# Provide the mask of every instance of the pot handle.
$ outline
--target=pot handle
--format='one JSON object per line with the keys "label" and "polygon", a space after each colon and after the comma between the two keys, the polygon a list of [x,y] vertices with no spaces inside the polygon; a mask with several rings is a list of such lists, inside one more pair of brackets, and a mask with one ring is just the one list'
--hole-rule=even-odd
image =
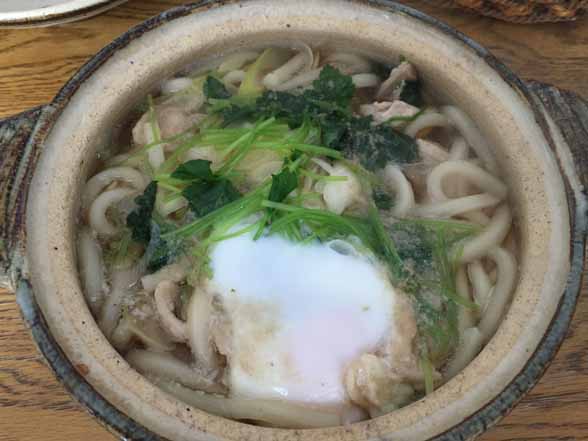
{"label": "pot handle", "polygon": [[579,196],[585,202],[577,207],[585,206],[588,184],[588,101],[575,93],[557,88],[550,85],[534,81],[528,81],[527,86],[531,93],[532,103],[544,115],[544,121],[539,121],[540,125],[546,124],[551,135],[552,144],[555,148],[556,155],[571,187],[576,193],[576,200]]}
{"label": "pot handle", "polygon": [[25,224],[26,220],[25,211],[29,187],[41,150],[41,143],[35,140],[40,134],[39,123],[43,116],[50,114],[50,106],[40,106],[5,119],[0,119],[0,287],[14,290],[25,267]]}

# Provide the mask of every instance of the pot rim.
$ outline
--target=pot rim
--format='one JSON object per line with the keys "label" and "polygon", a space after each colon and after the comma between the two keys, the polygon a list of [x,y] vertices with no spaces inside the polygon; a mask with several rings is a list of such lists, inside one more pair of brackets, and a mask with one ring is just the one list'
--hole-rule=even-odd
{"label": "pot rim", "polygon": [[[564,178],[571,215],[572,233],[570,256],[571,267],[567,279],[566,288],[546,333],[524,367],[519,371],[510,384],[484,406],[441,434],[431,439],[440,440],[468,439],[477,435],[506,415],[540,378],[559,348],[567,332],[578,298],[582,276],[586,223],[585,215],[576,210],[576,202],[570,195],[570,183]],[[89,411],[100,419],[104,424],[131,439],[161,439],[110,404],[77,372],[53,338],[39,308],[31,296],[30,285],[25,282],[19,288],[19,302],[25,318],[30,324],[39,347],[60,379],[73,396],[86,406]],[[217,8],[228,4],[245,2],[250,0],[229,0],[223,1],[203,0],[198,2],[170,9],[132,28],[106,46],[79,69],[57,94],[50,104],[51,116],[42,121],[41,132],[45,135],[36,139],[36,143],[42,143],[63,110],[82,83],[96,71],[116,52],[144,34],[174,20],[210,8]],[[540,106],[534,102],[530,88],[487,50],[468,37],[444,23],[421,12],[389,0],[351,0],[351,2],[385,9],[392,13],[408,15],[462,43],[470,49],[527,101],[551,148],[555,150],[555,143],[546,127],[548,122]],[[558,163],[561,172],[563,165]]]}

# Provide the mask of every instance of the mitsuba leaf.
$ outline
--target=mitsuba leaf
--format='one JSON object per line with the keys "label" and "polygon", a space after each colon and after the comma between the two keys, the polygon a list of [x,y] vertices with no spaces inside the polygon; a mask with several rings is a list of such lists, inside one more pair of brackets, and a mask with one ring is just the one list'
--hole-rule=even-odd
{"label": "mitsuba leaf", "polygon": [[139,196],[135,199],[136,207],[127,217],[126,221],[127,227],[131,230],[132,238],[135,241],[146,245],[150,242],[151,236],[151,218],[155,203],[157,191],[157,183],[152,181],[146,188],[143,194]]}
{"label": "mitsuba leaf", "polygon": [[215,181],[199,181],[191,184],[183,190],[182,194],[187,200],[191,209],[197,217],[201,217],[241,197],[241,195],[229,180],[224,179],[220,179]]}
{"label": "mitsuba leaf", "polygon": [[203,85],[203,92],[207,99],[227,99],[231,97],[231,93],[227,90],[225,86],[221,81],[214,77],[209,75],[206,78]]}
{"label": "mitsuba leaf", "polygon": [[275,175],[272,175],[272,182],[268,198],[271,202],[282,202],[291,192],[297,188],[298,184],[298,174],[285,168],[281,172]]}
{"label": "mitsuba leaf", "polygon": [[211,169],[211,161],[199,159],[188,161],[180,165],[171,175],[172,178],[186,181],[201,180],[210,180],[214,179],[214,175]]}

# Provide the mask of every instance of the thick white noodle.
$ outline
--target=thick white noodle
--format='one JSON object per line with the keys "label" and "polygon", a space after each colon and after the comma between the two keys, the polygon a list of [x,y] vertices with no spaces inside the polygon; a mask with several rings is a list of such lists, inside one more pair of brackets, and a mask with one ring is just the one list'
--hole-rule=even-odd
{"label": "thick white noodle", "polygon": [[130,188],[117,188],[112,190],[107,190],[99,195],[90,206],[88,219],[91,227],[99,236],[106,237],[110,237],[119,233],[119,229],[109,221],[106,214],[108,209],[112,206],[118,203],[124,199],[140,193],[135,190]]}
{"label": "thick white noodle", "polygon": [[502,247],[494,247],[487,254],[490,259],[494,260],[497,266],[497,281],[490,298],[486,309],[478,326],[482,335],[484,344],[488,342],[496,332],[505,314],[506,307],[510,300],[516,282],[517,264],[513,255]]}
{"label": "thick white noodle", "polygon": [[212,414],[233,419],[255,421],[288,428],[313,428],[337,426],[342,424],[342,417],[339,412],[325,410],[313,407],[295,404],[286,400],[269,400],[232,397],[228,398],[199,392],[184,387],[177,383],[155,379],[154,383],[166,392],[180,400],[196,408]]}
{"label": "thick white noodle", "polygon": [[399,65],[392,69],[388,77],[381,85],[376,95],[376,99],[380,101],[394,99],[398,99],[399,96],[402,90],[402,82],[404,81],[417,79],[417,72],[413,65],[403,60]]}
{"label": "thick white noodle", "polygon": [[143,166],[143,158],[139,155],[134,156],[130,153],[120,153],[108,159],[105,163],[106,168],[122,166],[129,166],[135,168],[139,168]]}
{"label": "thick white noodle", "polygon": [[116,181],[122,181],[139,191],[143,191],[148,182],[142,173],[132,167],[122,166],[118,166],[108,168],[98,173],[88,180],[84,188],[81,201],[82,210],[86,210],[104,188]]}
{"label": "thick white noodle", "polygon": [[412,186],[399,167],[395,165],[389,164],[384,169],[382,173],[383,181],[387,188],[394,192],[395,196],[395,202],[391,211],[392,215],[398,218],[405,218],[413,208],[415,204],[415,198]]}
{"label": "thick white noodle", "polygon": [[310,86],[312,82],[319,78],[322,68],[317,68],[301,73],[295,76],[289,80],[279,85],[274,88],[275,91],[287,91],[298,88],[304,88]]}
{"label": "thick white noodle", "polygon": [[[133,131],[133,138],[135,142],[140,145],[143,144],[150,144],[155,142],[155,138],[153,134],[153,128],[149,120],[148,112],[137,122],[137,123]],[[165,160],[164,148],[164,144],[158,144],[150,147],[147,151],[148,161],[151,167],[156,171],[162,165]],[[155,125],[157,124],[157,129],[161,134],[161,129],[156,117]]]}
{"label": "thick white noodle", "polygon": [[208,294],[200,288],[195,288],[187,308],[187,329],[188,341],[196,360],[197,364],[208,371],[214,371],[218,366],[218,360],[213,348],[210,329],[211,309],[211,300]]}
{"label": "thick white noodle", "polygon": [[133,349],[125,357],[128,363],[142,374],[149,375],[158,378],[171,380],[179,383],[187,387],[210,393],[221,393],[225,392],[225,388],[191,366],[168,353],[162,352],[154,352],[146,350],[137,349]]}
{"label": "thick white noodle", "polygon": [[161,88],[161,93],[164,95],[170,95],[181,91],[193,86],[193,79],[186,77],[181,77],[177,78],[173,78],[162,83]]}
{"label": "thick white noodle", "polygon": [[166,217],[175,212],[187,206],[189,202],[183,197],[179,197],[174,199],[167,202],[164,202],[161,197],[158,197],[156,201],[156,207],[157,211],[161,216]]}
{"label": "thick white noodle", "polygon": [[300,51],[283,65],[280,67],[269,73],[263,78],[262,83],[268,90],[274,90],[282,84],[290,80],[301,72],[306,72],[312,68],[314,56],[312,50],[308,45],[301,43],[302,47]]}
{"label": "thick white noodle", "polygon": [[441,111],[451,122],[465,139],[469,145],[475,152],[478,158],[482,160],[485,168],[492,173],[496,174],[498,170],[498,166],[487,142],[472,119],[461,110],[454,106],[443,106]]}
{"label": "thick white noodle", "polygon": [[465,139],[461,136],[457,136],[453,142],[450,148],[449,155],[449,160],[464,160],[468,158],[469,154],[469,147]]}
{"label": "thick white noodle", "polygon": [[98,314],[103,303],[105,294],[107,288],[105,280],[104,267],[101,248],[98,242],[93,235],[89,228],[84,227],[80,230],[77,245],[80,274],[82,284],[83,292],[89,307],[94,315]]}
{"label": "thick white noodle", "polygon": [[483,336],[480,330],[476,326],[465,330],[461,336],[461,341],[454,355],[445,368],[444,375],[445,380],[449,380],[462,371],[477,355],[481,351],[483,344]]}
{"label": "thick white noodle", "polygon": [[[470,184],[466,181],[457,177],[450,177],[445,180],[444,190],[447,196],[453,198],[469,195],[469,188]],[[448,160],[467,160],[469,155],[469,148],[464,138],[458,135],[453,141],[449,150]]]}
{"label": "thick white noodle", "polygon": [[225,86],[233,93],[234,93],[238,90],[238,86],[243,80],[245,76],[245,72],[242,70],[235,70],[227,73],[222,79]]}
{"label": "thick white noodle", "polygon": [[404,133],[414,138],[418,132],[426,128],[437,127],[450,128],[451,124],[447,117],[440,113],[434,112],[424,112],[413,121],[405,128]]}
{"label": "thick white noodle", "polygon": [[368,73],[372,70],[370,61],[367,59],[357,54],[339,51],[335,51],[327,56],[325,60],[325,64],[329,64],[338,69],[343,73],[347,75],[353,75],[361,73]]}
{"label": "thick white noodle", "polygon": [[312,163],[313,162],[325,171],[330,175],[334,175],[334,169],[332,165],[326,161],[322,159],[318,158],[311,158]]}
{"label": "thick white noodle", "polygon": [[491,220],[486,226],[482,232],[465,243],[460,258],[460,262],[464,263],[468,263],[476,259],[483,257],[491,249],[501,244],[507,235],[511,226],[512,218],[510,210],[507,204],[502,204],[496,210]]}
{"label": "thick white noodle", "polygon": [[146,275],[141,278],[141,283],[144,290],[149,293],[153,293],[159,283],[165,280],[169,280],[176,283],[183,281],[187,277],[189,270],[189,263],[188,259],[183,259],[163,267],[154,273]]}
{"label": "thick white noodle", "polygon": [[160,352],[167,352],[175,350],[175,343],[167,337],[167,335],[152,314],[147,314],[142,318],[134,316],[132,311],[127,314],[122,314],[121,318],[112,333],[109,340],[118,351],[122,352],[126,352],[136,340],[137,341],[151,351]]}
{"label": "thick white noodle", "polygon": [[162,328],[167,332],[171,339],[177,342],[183,342],[187,341],[187,330],[186,323],[178,318],[175,314],[175,308],[180,294],[180,290],[177,284],[169,280],[163,280],[156,288],[154,295],[155,304]]}
{"label": "thick white noodle", "polygon": [[446,200],[449,199],[444,192],[444,181],[449,178],[454,178],[458,177],[466,180],[473,184],[480,190],[494,196],[500,200],[506,199],[508,189],[505,184],[494,176],[483,169],[465,160],[455,160],[442,162],[432,170],[427,178],[427,187],[429,195],[434,202]]}
{"label": "thick white noodle", "polygon": [[[470,328],[476,325],[476,314],[473,309],[465,307],[460,305],[458,313],[458,328],[460,336],[467,328]],[[470,291],[468,280],[464,265],[460,265],[456,274],[456,286],[457,294],[462,298],[471,301],[472,297]]]}
{"label": "thick white noodle", "polygon": [[139,263],[127,269],[121,270],[115,270],[110,274],[111,289],[102,307],[98,324],[105,336],[109,339],[121,316],[124,299],[134,291],[135,287],[141,276],[144,270],[144,263],[142,259]]}
{"label": "thick white noodle", "polygon": [[447,151],[439,144],[435,142],[429,140],[421,139],[417,139],[416,142],[419,151],[419,155],[424,163],[427,165],[436,165],[441,162],[447,161],[449,159],[449,155]]}
{"label": "thick white noodle", "polygon": [[417,217],[438,218],[447,218],[456,216],[468,212],[495,206],[500,203],[500,200],[494,196],[487,194],[480,194],[478,195],[472,195],[444,201],[420,205],[416,205],[411,212],[412,215]]}
{"label": "thick white noodle", "polygon": [[222,155],[212,146],[200,146],[189,149],[184,156],[184,161],[202,159],[207,160],[212,162],[213,170],[222,160]]}
{"label": "thick white noodle", "polygon": [[476,304],[480,307],[480,311],[484,311],[488,303],[490,292],[492,288],[492,284],[480,260],[475,260],[467,265],[468,271],[468,275],[473,287],[474,297]]}
{"label": "thick white noodle", "polygon": [[356,74],[351,77],[354,84],[356,88],[366,88],[375,87],[379,85],[381,81],[377,75],[369,73],[359,73],[361,74]]}
{"label": "thick white noodle", "polygon": [[249,51],[245,50],[226,56],[220,64],[216,70],[221,74],[235,70],[241,69],[246,64],[254,60],[258,57],[260,53],[256,51]]}

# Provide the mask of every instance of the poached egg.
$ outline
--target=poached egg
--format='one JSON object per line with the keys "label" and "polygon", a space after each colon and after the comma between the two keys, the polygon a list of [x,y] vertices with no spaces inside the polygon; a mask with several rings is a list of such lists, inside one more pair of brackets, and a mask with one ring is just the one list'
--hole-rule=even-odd
{"label": "poached egg", "polygon": [[383,268],[368,256],[355,252],[347,252],[354,247],[341,247],[320,243],[301,244],[292,242],[280,236],[267,236],[254,241],[251,235],[243,235],[219,242],[212,251],[210,264],[213,274],[208,290],[220,299],[225,317],[224,323],[229,323],[230,329],[226,353],[228,368],[227,382],[232,395],[254,399],[279,399],[314,405],[339,406],[348,402],[343,380],[346,367],[355,359],[365,353],[374,351],[385,341],[394,337],[394,310],[397,294]]}

